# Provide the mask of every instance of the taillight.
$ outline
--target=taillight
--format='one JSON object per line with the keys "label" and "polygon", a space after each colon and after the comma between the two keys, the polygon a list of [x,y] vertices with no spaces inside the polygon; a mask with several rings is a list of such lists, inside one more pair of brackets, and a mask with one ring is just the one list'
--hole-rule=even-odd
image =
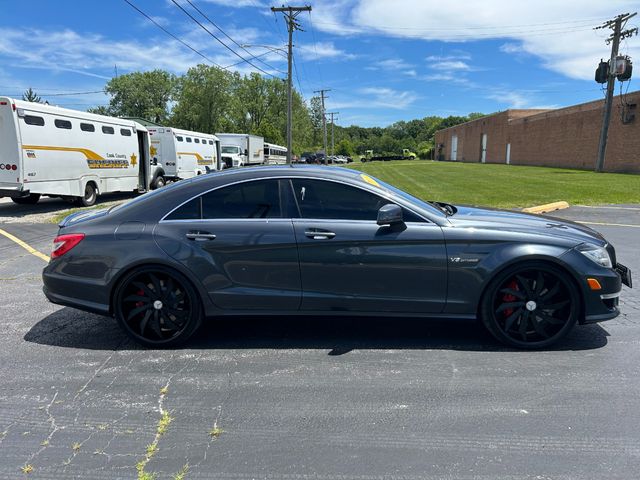
{"label": "taillight", "polygon": [[80,233],[75,233],[73,234],[66,234],[60,235],[55,238],[53,242],[53,246],[51,254],[51,258],[56,258],[62,256],[73,248],[83,240],[86,234]]}

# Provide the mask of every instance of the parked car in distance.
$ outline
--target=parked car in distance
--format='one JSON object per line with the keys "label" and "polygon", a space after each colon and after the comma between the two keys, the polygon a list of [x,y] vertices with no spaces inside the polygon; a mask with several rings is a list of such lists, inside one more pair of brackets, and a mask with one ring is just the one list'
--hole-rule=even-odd
{"label": "parked car in distance", "polygon": [[301,154],[300,159],[300,163],[313,164],[317,163],[316,158],[316,154],[311,152],[305,152]]}
{"label": "parked car in distance", "polygon": [[51,302],[115,317],[126,333],[138,342],[151,347],[174,346],[188,339],[203,322],[229,315],[343,315],[478,318],[501,343],[524,348],[544,348],[563,338],[575,325],[616,318],[622,282],[631,287],[631,273],[617,261],[614,248],[600,234],[582,225],[549,217],[423,201],[366,174],[349,169],[314,166],[267,166],[254,168],[231,169],[178,182],[115,207],[72,214],[61,223],[49,263],[43,271],[44,293]]}

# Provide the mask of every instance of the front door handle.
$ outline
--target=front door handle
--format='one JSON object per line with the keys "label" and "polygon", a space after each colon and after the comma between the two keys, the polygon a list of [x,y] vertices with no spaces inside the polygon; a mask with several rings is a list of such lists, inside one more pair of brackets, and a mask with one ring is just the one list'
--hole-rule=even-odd
{"label": "front door handle", "polygon": [[316,240],[321,240],[332,239],[337,235],[335,233],[330,231],[319,229],[309,229],[305,231],[305,235],[309,238]]}
{"label": "front door handle", "polygon": [[201,241],[214,240],[216,237],[216,235],[208,232],[198,231],[188,231],[185,236],[189,239],[197,241]]}

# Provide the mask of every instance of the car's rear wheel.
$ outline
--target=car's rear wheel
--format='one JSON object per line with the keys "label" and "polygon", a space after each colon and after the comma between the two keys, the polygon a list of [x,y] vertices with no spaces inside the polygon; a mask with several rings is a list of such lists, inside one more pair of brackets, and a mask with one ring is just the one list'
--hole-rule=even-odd
{"label": "car's rear wheel", "polygon": [[543,348],[551,345],[566,336],[576,323],[581,310],[580,297],[577,287],[567,273],[551,264],[533,262],[510,268],[498,275],[487,288],[481,304],[480,315],[482,322],[494,337],[505,344],[521,348]]}
{"label": "car's rear wheel", "polygon": [[202,308],[198,294],[189,281],[181,274],[171,269],[160,266],[140,268],[126,275],[120,283],[114,296],[114,312],[117,320],[126,333],[137,342],[150,347],[172,347],[183,343],[197,330],[202,318]]}

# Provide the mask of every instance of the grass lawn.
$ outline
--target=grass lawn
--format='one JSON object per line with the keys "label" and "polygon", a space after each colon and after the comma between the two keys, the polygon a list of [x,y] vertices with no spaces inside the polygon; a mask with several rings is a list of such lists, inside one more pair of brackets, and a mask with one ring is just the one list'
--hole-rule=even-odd
{"label": "grass lawn", "polygon": [[420,161],[393,161],[389,162],[353,163],[348,167],[360,170],[426,200],[437,200],[458,204],[481,205],[499,207],[524,207],[565,200],[571,204],[592,205],[614,203],[640,203],[640,175],[604,173],[568,169],[488,164]]}

